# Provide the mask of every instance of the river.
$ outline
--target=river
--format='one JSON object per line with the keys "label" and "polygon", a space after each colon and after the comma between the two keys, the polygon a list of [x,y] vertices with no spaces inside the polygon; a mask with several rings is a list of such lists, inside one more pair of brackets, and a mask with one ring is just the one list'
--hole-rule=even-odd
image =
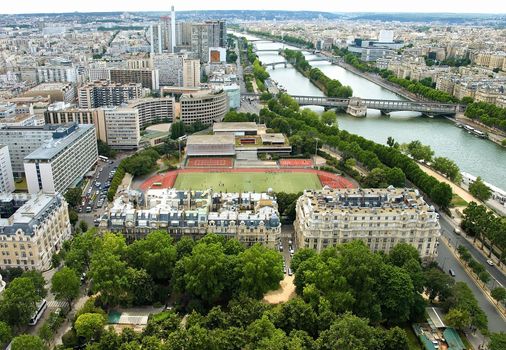
{"label": "river", "polygon": [[[443,156],[455,161],[462,171],[482,177],[485,181],[506,190],[506,150],[490,141],[477,138],[458,128],[450,121],[443,118],[432,118],[422,117],[415,113],[409,112],[394,113],[390,116],[381,116],[379,111],[369,110],[366,118],[357,118],[344,114],[338,114],[338,122],[340,128],[372,140],[376,142],[385,144],[390,135],[399,143],[405,143],[414,140],[419,140],[424,144],[430,145],[437,156]],[[320,68],[329,78],[338,79],[342,84],[352,86],[354,96],[365,98],[392,99],[402,100],[403,98],[384,88],[336,65],[332,65],[327,61],[311,62],[311,66]],[[295,95],[323,96],[322,92],[307,79],[290,65],[285,68],[281,64],[272,69],[268,69],[272,79],[285,87],[288,93]],[[265,63],[284,61],[284,58],[274,52],[258,52],[259,59]],[[284,47],[293,48],[287,45],[263,41],[254,42],[258,49],[279,49]],[[250,39],[259,39],[250,35],[243,35]],[[313,56],[309,53],[305,53],[308,58]]]}

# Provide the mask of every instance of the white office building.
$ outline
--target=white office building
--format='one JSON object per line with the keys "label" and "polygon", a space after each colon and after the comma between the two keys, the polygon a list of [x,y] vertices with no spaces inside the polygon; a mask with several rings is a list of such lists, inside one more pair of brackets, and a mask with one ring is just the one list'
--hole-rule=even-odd
{"label": "white office building", "polygon": [[114,149],[136,149],[138,146],[141,138],[140,133],[139,112],[137,108],[119,107],[112,107],[110,108],[102,108],[106,129],[105,127],[107,144]]}
{"label": "white office building", "polygon": [[12,168],[9,153],[8,146],[0,144],[0,193],[9,193],[14,191],[15,187]]}
{"label": "white office building", "polygon": [[97,142],[95,129],[94,125],[88,124],[70,124],[72,125],[60,126],[53,134],[53,138],[25,157],[24,166],[29,193],[36,193],[41,190],[48,193],[53,193],[57,192],[64,193],[66,189],[81,179],[92,167],[96,162],[98,158]]}

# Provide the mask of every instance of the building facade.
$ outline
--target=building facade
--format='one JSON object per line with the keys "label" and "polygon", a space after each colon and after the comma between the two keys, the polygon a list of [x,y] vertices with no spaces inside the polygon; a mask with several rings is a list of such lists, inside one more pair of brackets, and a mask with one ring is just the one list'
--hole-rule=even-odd
{"label": "building facade", "polygon": [[0,193],[10,193],[15,190],[15,186],[12,168],[10,158],[8,146],[0,144]]}
{"label": "building facade", "polygon": [[222,120],[229,109],[228,98],[227,94],[222,90],[220,91],[203,91],[196,93],[182,95],[180,99],[181,113],[181,119],[185,125],[189,125],[198,121],[206,125],[210,125],[214,122],[218,122]]}
{"label": "building facade", "polygon": [[131,100],[143,97],[143,92],[141,83],[116,84],[103,81],[83,85],[78,90],[79,107],[87,109],[105,106],[118,106]]}
{"label": "building facade", "polygon": [[37,96],[47,97],[49,96],[51,102],[62,101],[66,103],[73,103],[76,97],[75,88],[72,83],[64,83],[57,82],[53,83],[44,83],[40,84],[29,90],[22,95],[25,97],[39,97]]}
{"label": "building facade", "polygon": [[[62,196],[57,194],[48,194],[40,192],[27,197],[26,201],[9,217],[0,219],[0,268],[8,268],[19,267],[27,270],[32,269],[42,271],[50,269],[52,256],[59,251],[64,241],[71,237],[71,227],[68,212],[68,206]],[[1,202],[8,202],[4,195]]]}
{"label": "building facade", "polygon": [[52,139],[53,133],[58,127],[57,125],[45,125],[41,126],[6,126],[0,127],[0,138],[3,144],[8,146],[12,170],[15,177],[19,177],[24,176],[24,158],[29,154],[37,149],[46,141]]}
{"label": "building facade", "polygon": [[142,69],[110,69],[109,78],[112,83],[121,84],[140,83],[143,88],[154,90],[159,90],[159,75],[158,70],[152,69],[144,68]]}
{"label": "building facade", "polygon": [[129,241],[141,238],[154,230],[165,230],[173,237],[180,238],[185,236],[199,238],[208,233],[214,233],[230,238],[236,238],[246,245],[260,243],[273,248],[279,243],[281,232],[281,225],[277,208],[277,202],[273,196],[263,193],[214,193],[210,191],[187,191],[172,189],[152,189],[145,192],[145,208],[135,208],[132,202],[126,195],[117,199],[107,215],[101,220],[100,229],[123,233]]}
{"label": "building facade", "polygon": [[95,129],[94,125],[88,124],[69,124],[71,125],[60,126],[53,134],[52,139],[46,142],[40,147],[24,158],[24,166],[29,193],[36,193],[42,190],[47,193],[54,193],[58,192],[62,193],[73,184],[80,180],[92,167],[96,162],[98,158],[97,141]]}
{"label": "building facade", "polygon": [[103,107],[101,113],[103,114],[104,122],[106,126],[106,141],[109,146],[114,149],[125,150],[137,149],[140,141],[139,113],[137,109],[133,108],[109,107]]}
{"label": "building facade", "polygon": [[339,190],[325,189],[318,191],[307,190],[297,201],[296,208],[296,220],[294,224],[297,246],[301,248],[310,248],[320,251],[325,248],[353,240],[361,240],[373,251],[382,251],[387,253],[397,244],[402,242],[410,244],[418,250],[422,259],[429,260],[434,259],[437,254],[437,242],[440,235],[440,227],[437,214],[434,209],[427,204],[417,190],[411,189],[395,189],[391,187],[387,189],[343,189]]}

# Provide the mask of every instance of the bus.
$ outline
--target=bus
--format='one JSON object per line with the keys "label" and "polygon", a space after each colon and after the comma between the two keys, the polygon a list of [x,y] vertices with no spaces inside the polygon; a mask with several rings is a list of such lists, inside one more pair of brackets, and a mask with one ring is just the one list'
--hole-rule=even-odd
{"label": "bus", "polygon": [[37,305],[37,310],[35,314],[32,317],[29,322],[29,325],[34,326],[32,325],[36,325],[39,320],[42,316],[47,307],[47,302],[45,299],[41,299],[43,300]]}
{"label": "bus", "polygon": [[104,157],[106,156],[99,155],[99,159],[104,161],[108,161],[108,157]]}

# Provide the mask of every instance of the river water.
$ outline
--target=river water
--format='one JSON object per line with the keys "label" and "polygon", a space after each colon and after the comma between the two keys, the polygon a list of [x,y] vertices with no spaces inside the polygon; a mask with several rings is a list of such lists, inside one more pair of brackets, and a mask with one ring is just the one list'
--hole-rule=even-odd
{"label": "river water", "polygon": [[[411,112],[402,112],[394,113],[390,116],[381,116],[379,111],[369,110],[366,118],[357,118],[344,114],[338,114],[338,122],[340,128],[372,140],[376,142],[385,144],[390,135],[399,143],[405,143],[414,140],[419,140],[424,144],[430,145],[437,156],[444,156],[455,161],[462,171],[482,177],[485,181],[506,190],[506,150],[490,141],[477,138],[458,128],[450,121],[443,118],[427,118]],[[342,84],[352,86],[354,96],[365,98],[392,99],[402,100],[403,98],[382,87],[336,65],[332,65],[327,61],[311,62],[311,66],[320,68],[329,78],[338,79]],[[289,64],[285,69],[283,65],[277,65],[274,69],[268,68],[271,78],[286,88],[288,93],[295,95],[323,96],[322,92]],[[285,60],[278,53],[274,52],[258,52],[259,59],[265,63],[277,62]],[[289,46],[277,43],[259,41],[254,43],[258,49],[267,49],[294,48]],[[244,35],[249,39],[258,39],[250,35]],[[305,53],[307,58],[313,57],[310,53]]]}

